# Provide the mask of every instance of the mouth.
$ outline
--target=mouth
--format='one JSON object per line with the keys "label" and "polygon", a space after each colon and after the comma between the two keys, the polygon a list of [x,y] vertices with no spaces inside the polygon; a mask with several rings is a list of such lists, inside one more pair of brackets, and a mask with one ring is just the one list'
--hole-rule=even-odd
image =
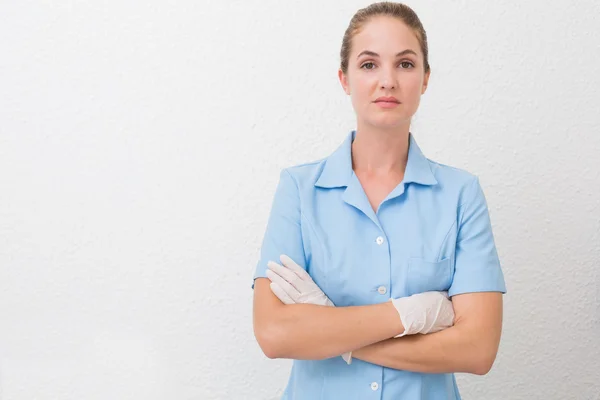
{"label": "mouth", "polygon": [[392,96],[380,96],[382,97],[378,97],[375,101],[377,103],[381,102],[390,103],[394,103],[398,104],[400,103],[398,99],[396,97]]}
{"label": "mouth", "polygon": [[382,108],[393,108],[399,106],[400,103],[396,101],[375,101],[375,104]]}

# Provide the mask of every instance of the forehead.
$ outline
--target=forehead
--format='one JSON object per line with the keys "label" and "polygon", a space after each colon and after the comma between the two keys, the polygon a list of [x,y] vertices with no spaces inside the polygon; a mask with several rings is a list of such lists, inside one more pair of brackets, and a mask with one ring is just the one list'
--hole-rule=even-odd
{"label": "forehead", "polygon": [[352,49],[351,54],[356,55],[365,50],[371,50],[383,56],[389,55],[393,56],[398,52],[407,49],[413,49],[417,54],[421,54],[419,42],[414,31],[398,18],[383,16],[370,19],[355,36],[352,41]]}

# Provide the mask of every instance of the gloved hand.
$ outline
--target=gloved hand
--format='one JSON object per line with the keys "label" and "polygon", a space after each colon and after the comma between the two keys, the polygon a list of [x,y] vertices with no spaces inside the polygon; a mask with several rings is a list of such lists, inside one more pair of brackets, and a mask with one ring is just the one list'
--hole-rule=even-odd
{"label": "gloved hand", "polygon": [[416,294],[406,297],[394,299],[390,299],[398,312],[403,325],[405,329],[404,333],[394,336],[397,338],[405,335],[409,335],[418,333],[425,334],[440,331],[453,325],[455,315],[451,300],[449,300],[447,292],[430,291]]}
{"label": "gloved hand", "polygon": [[[306,271],[286,255],[281,255],[280,260],[283,264],[283,266],[271,261],[267,263],[268,269],[266,275],[271,281],[270,287],[273,293],[285,304],[311,304],[336,307],[331,301],[317,285]],[[351,364],[351,351],[341,356],[347,364]]]}
{"label": "gloved hand", "polygon": [[290,258],[286,255],[281,255],[280,258],[283,266],[271,261],[267,262],[268,270],[266,271],[267,277],[273,282],[269,285],[274,294],[285,304],[312,304],[326,306],[335,306],[332,302],[316,284],[307,272]]}

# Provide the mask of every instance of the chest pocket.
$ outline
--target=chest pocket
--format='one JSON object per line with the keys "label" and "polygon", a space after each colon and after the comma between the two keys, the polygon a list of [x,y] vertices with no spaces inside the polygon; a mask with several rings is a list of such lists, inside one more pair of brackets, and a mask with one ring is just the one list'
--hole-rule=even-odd
{"label": "chest pocket", "polygon": [[410,258],[408,261],[408,266],[406,286],[408,296],[419,293],[430,291],[447,291],[450,287],[452,280],[452,261],[450,257],[437,262],[432,262],[419,258]]}

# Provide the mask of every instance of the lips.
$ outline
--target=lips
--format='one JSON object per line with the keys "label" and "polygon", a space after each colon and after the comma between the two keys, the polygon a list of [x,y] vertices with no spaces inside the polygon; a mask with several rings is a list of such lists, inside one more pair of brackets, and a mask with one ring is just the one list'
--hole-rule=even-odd
{"label": "lips", "polygon": [[394,97],[381,97],[375,100],[376,103],[382,102],[393,103],[399,104],[400,102]]}

